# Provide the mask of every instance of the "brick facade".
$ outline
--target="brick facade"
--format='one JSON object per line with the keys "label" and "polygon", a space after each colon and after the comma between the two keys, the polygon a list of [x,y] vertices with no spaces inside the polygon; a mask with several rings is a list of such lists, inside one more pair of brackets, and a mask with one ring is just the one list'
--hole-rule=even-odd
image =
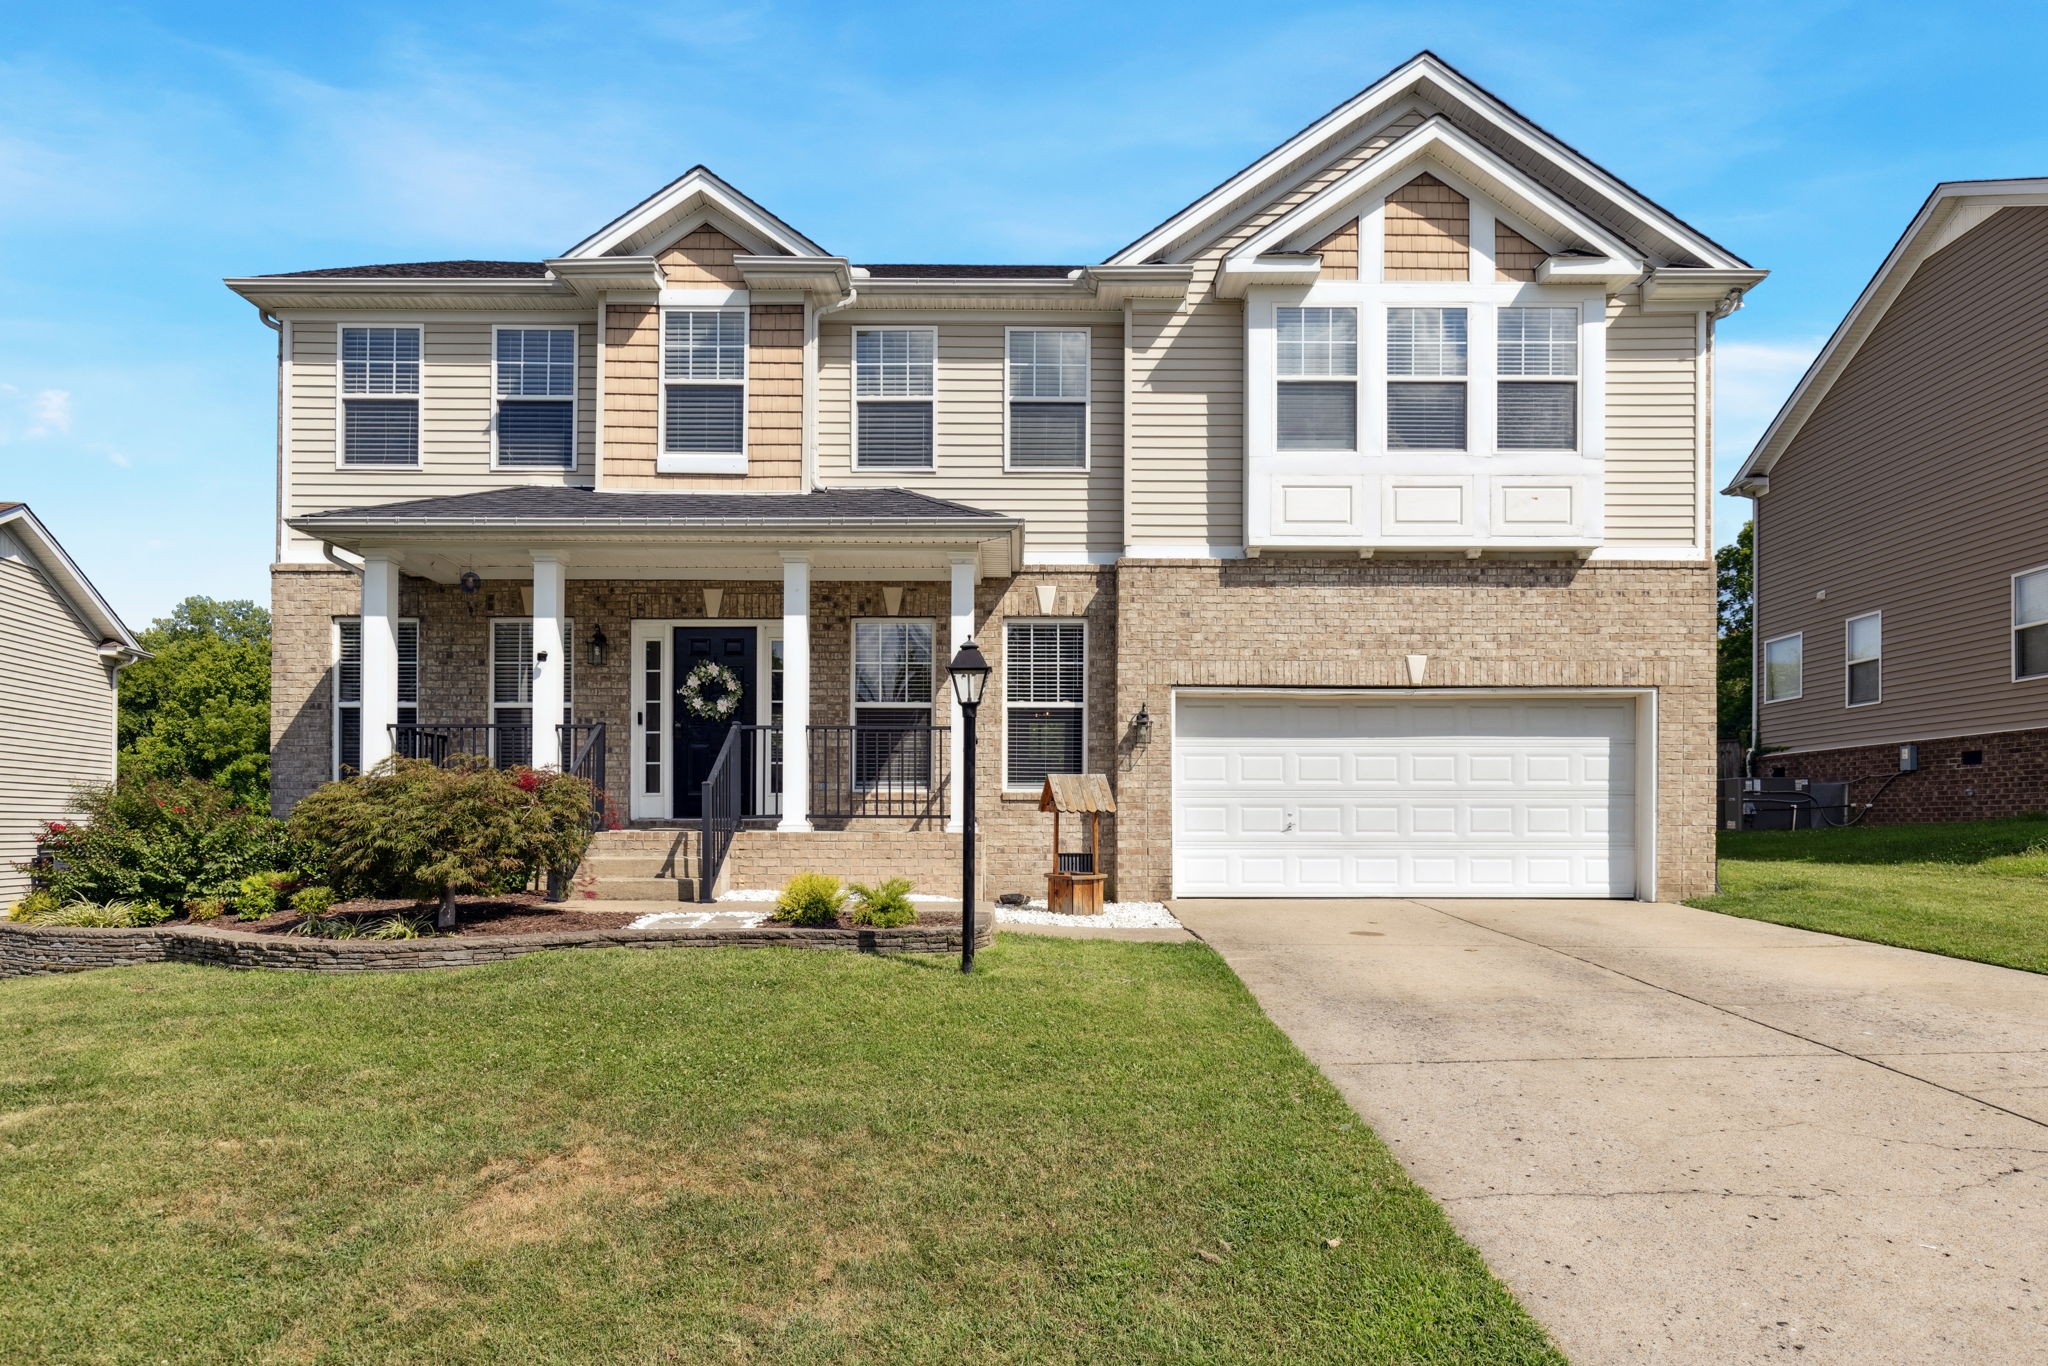
{"label": "brick facade", "polygon": [[1918,741],[1919,770],[1911,774],[1899,775],[1899,745],[1891,744],[1789,754],[1767,754],[1757,760],[1755,771],[1762,775],[1851,782],[1851,803],[1876,802],[1864,820],[1872,825],[1955,821],[2006,817],[2048,811],[2048,728]]}
{"label": "brick facade", "polygon": [[[978,725],[981,888],[1043,895],[1051,826],[1032,792],[1003,792],[1003,623],[1012,618],[1081,618],[1088,630],[1087,768],[1111,775],[1121,811],[1104,825],[1104,853],[1112,897],[1157,900],[1171,891],[1171,692],[1181,686],[1406,688],[1406,655],[1427,655],[1426,687],[1655,687],[1659,699],[1658,896],[1672,900],[1713,888],[1713,578],[1705,564],[1484,560],[1371,560],[1291,557],[1232,561],[1124,561],[1114,568],[1037,569],[978,588],[980,644],[996,668]],[[633,620],[704,618],[706,587],[722,589],[719,620],[779,620],[780,583],[752,579],[720,583],[570,579],[567,608],[575,624],[574,714],[609,723],[608,779],[618,810],[629,809]],[[281,811],[328,776],[331,763],[331,619],[358,611],[357,577],[329,567],[279,566],[274,572],[273,803]],[[405,579],[399,610],[420,619],[421,721],[485,721],[490,618],[525,615],[521,583],[489,583],[471,600],[452,587]],[[945,583],[813,583],[813,723],[849,722],[852,621],[889,615],[884,588],[902,588],[899,616],[933,620],[938,667],[952,654]],[[886,850],[921,889],[951,895],[957,884],[957,841],[934,837]],[[753,836],[727,885],[753,885],[811,854],[779,847],[803,838]],[[582,647],[596,627],[613,643],[606,667],[585,666]],[[1142,705],[1155,721],[1150,745],[1133,744],[1130,724]],[[848,833],[907,831],[911,822],[856,822]],[[940,722],[947,714],[944,674],[934,680]],[[880,875],[863,857],[854,876]]]}

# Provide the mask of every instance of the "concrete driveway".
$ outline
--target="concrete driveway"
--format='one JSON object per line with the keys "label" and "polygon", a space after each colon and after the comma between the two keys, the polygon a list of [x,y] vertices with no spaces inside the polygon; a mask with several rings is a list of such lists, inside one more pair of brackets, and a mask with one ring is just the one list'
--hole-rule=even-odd
{"label": "concrete driveway", "polygon": [[1382,1136],[1575,1362],[2048,1362],[2048,978],[1670,906],[1604,902],[1183,902],[1172,906],[1185,925],[1220,951],[1265,1007]]}

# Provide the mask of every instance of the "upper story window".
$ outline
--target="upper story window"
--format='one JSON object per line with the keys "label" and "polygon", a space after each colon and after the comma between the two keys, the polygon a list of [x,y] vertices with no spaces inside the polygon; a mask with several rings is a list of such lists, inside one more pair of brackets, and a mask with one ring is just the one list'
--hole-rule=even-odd
{"label": "upper story window", "polygon": [[1797,699],[1803,694],[1803,636],[1796,633],[1765,642],[1764,650],[1764,699],[1771,702]]}
{"label": "upper story window", "polygon": [[496,462],[502,468],[571,468],[575,466],[575,420],[576,336],[574,328],[536,328],[504,327],[495,330]]}
{"label": "upper story window", "polygon": [[855,377],[856,437],[853,467],[865,470],[930,470],[935,466],[934,419],[936,331],[930,327],[856,329],[853,336]]}
{"label": "upper story window", "polygon": [[1578,309],[1570,307],[1505,307],[1497,314],[1497,445],[1504,450],[1574,450],[1577,445],[1578,378],[1579,368]]}
{"label": "upper story window", "polygon": [[2013,578],[2012,603],[2013,670],[2015,680],[2048,676],[2048,568],[2018,574]]}
{"label": "upper story window", "polygon": [[1008,464],[1013,469],[1085,469],[1088,464],[1089,392],[1090,380],[1089,333],[1085,330],[1016,329],[1007,332],[1008,418]]}
{"label": "upper story window", "polygon": [[1388,309],[1387,358],[1387,440],[1389,449],[1462,450],[1466,448],[1468,348],[1467,309],[1460,307],[1397,307]]}
{"label": "upper story window", "polygon": [[662,353],[663,397],[663,453],[682,455],[744,455],[747,310],[743,308],[673,308],[664,313]]}
{"label": "upper story window", "polygon": [[1849,706],[1869,705],[1881,699],[1882,613],[1870,613],[1849,619],[1845,625],[1845,650],[1846,672],[1845,703]]}
{"label": "upper story window", "polygon": [[340,381],[343,435],[341,464],[373,466],[416,466],[421,462],[419,450],[422,329],[412,325],[388,326],[344,326],[340,328]]}
{"label": "upper story window", "polygon": [[1358,313],[1352,307],[1281,307],[1276,311],[1277,445],[1282,450],[1353,450],[1357,448]]}

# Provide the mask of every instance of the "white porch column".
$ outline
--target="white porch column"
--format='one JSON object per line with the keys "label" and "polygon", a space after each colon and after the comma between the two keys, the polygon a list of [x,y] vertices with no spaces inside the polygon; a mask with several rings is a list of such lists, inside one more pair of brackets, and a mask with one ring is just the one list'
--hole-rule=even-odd
{"label": "white porch column", "polygon": [[784,554],[783,559],[782,613],[783,617],[782,800],[780,831],[809,831],[809,737],[811,689],[811,657],[809,627],[810,597],[810,562],[804,555]]}
{"label": "white porch column", "polygon": [[360,678],[361,764],[365,772],[393,754],[391,727],[398,722],[399,666],[397,635],[399,615],[399,569],[390,556],[366,554],[361,576],[360,631],[361,641]]}
{"label": "white porch column", "polygon": [[559,729],[566,704],[566,651],[574,646],[565,633],[566,561],[559,553],[538,551],[533,554],[533,591],[532,732],[531,764],[536,768],[560,769],[562,757]]}
{"label": "white porch column", "polygon": [[950,797],[947,831],[960,831],[963,827],[966,798],[963,769],[966,732],[964,714],[955,695],[947,668],[955,654],[974,633],[974,593],[978,560],[973,557],[955,557],[950,564],[950,629],[947,653],[938,663],[939,673],[936,685],[944,689],[948,700]]}

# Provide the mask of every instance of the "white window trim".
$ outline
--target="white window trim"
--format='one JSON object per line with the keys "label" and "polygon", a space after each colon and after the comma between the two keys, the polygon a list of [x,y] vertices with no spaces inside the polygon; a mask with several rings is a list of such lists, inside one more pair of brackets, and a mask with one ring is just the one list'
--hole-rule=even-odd
{"label": "white window trim", "polygon": [[[1427,461],[1434,458],[1495,454],[1493,441],[1477,448],[1471,438],[1482,419],[1497,437],[1497,419],[1492,384],[1497,364],[1494,354],[1497,306],[1460,298],[1404,297],[1383,294],[1377,306],[1370,361],[1379,421],[1375,433],[1376,450],[1390,457]],[[1467,337],[1466,370],[1463,375],[1392,375],[1390,369],[1390,314],[1395,308],[1458,310],[1466,315]],[[1391,390],[1394,385],[1419,385],[1457,383],[1465,387],[1464,441],[1460,447],[1394,448],[1391,443]],[[1400,284],[1378,286],[1384,292]]]}
{"label": "white window trim", "polygon": [[[1368,332],[1372,327],[1371,306],[1349,301],[1325,301],[1302,299],[1275,303],[1271,311],[1271,375],[1273,387],[1271,446],[1274,452],[1285,457],[1356,454],[1370,448],[1366,436],[1369,408],[1365,382],[1369,351]],[[1283,385],[1313,383],[1341,383],[1348,377],[1341,375],[1282,376],[1278,367],[1278,316],[1283,308],[1349,309],[1356,316],[1354,369],[1349,378],[1354,387],[1354,445],[1350,448],[1286,448],[1281,446],[1279,428],[1279,392]]]}
{"label": "white window trim", "polygon": [[2008,596],[2008,617],[2007,648],[2009,659],[2010,681],[2017,683],[2048,680],[2048,673],[2032,674],[2020,674],[2019,669],[2020,656],[2018,645],[2018,633],[2023,629],[2048,623],[2048,618],[2024,624],[2017,620],[2018,584],[2019,579],[2048,571],[2048,563],[2019,571],[2010,576]]}
{"label": "white window trim", "polygon": [[[1762,691],[1764,704],[1796,700],[1803,697],[1804,663],[1803,632],[1792,632],[1764,640],[1760,659],[1760,676],[1755,685]],[[1790,640],[1800,641],[1800,684],[1798,690],[1787,695],[1772,697],[1769,691],[1769,648],[1772,644]]]}
{"label": "white window trim", "polygon": [[[529,615],[490,616],[486,621],[486,646],[483,685],[485,712],[489,724],[497,726],[499,709],[528,710],[529,724],[537,726],[539,722],[531,717],[533,706],[531,701],[532,681],[529,676],[529,701],[524,704],[514,702],[500,703],[495,700],[496,626],[500,623],[527,623],[530,627],[534,619]],[[562,724],[573,718],[575,676],[578,671],[573,662],[576,641],[575,620],[566,616],[563,620],[563,648],[570,657],[564,670],[564,716]],[[530,670],[536,661],[529,659],[527,663]]]}
{"label": "white window trim", "polygon": [[[1883,685],[1883,639],[1882,610],[1858,614],[1844,620],[1844,707],[1858,708],[1876,705],[1882,701]],[[1858,703],[1849,699],[1851,665],[1859,663],[1877,662],[1879,680],[1878,695],[1867,702]],[[1877,654],[1868,659],[1858,660],[1850,654],[1851,628],[1856,622],[1877,618],[1879,633],[1879,648]]]}
{"label": "white window trim", "polygon": [[[574,323],[494,323],[491,329],[490,388],[492,401],[490,469],[517,473],[572,472],[580,467],[581,370],[580,327]],[[506,402],[561,402],[561,396],[508,396],[498,393],[498,335],[504,330],[527,331],[567,331],[571,338],[571,388],[568,398],[571,414],[570,462],[560,466],[502,465],[499,458],[500,410]]]}
{"label": "white window trim", "polygon": [[[416,320],[369,317],[350,317],[336,321],[334,336],[334,468],[358,474],[366,472],[418,472],[426,467],[427,427],[425,409],[427,391],[428,365],[424,323]],[[419,384],[413,398],[417,408],[418,436],[414,462],[406,465],[349,462],[346,458],[347,425],[343,351],[343,332],[350,328],[406,328],[419,334]],[[359,395],[366,399],[401,399],[405,395]]]}
{"label": "white window trim", "polygon": [[[330,760],[328,769],[331,779],[338,779],[341,768],[342,719],[346,711],[360,712],[361,702],[344,703],[341,697],[340,650],[341,629],[344,622],[361,622],[358,614],[341,614],[330,619]],[[394,622],[399,626],[410,624],[414,629],[416,650],[420,647],[419,619],[415,617],[399,617]],[[418,696],[419,661],[416,653],[415,662],[415,697],[411,705],[416,714],[420,704]],[[399,704],[401,712],[407,704],[401,700]]]}
{"label": "white window trim", "polygon": [[[669,292],[663,291],[663,302],[657,309],[657,331],[656,378],[658,387],[655,437],[656,473],[695,474],[747,474],[751,431],[751,310],[746,294],[736,291],[721,302],[668,303]],[[742,321],[741,431],[742,449],[736,453],[672,453],[666,450],[666,409],[670,384],[700,385],[707,387],[731,387],[732,380],[671,379],[666,373],[667,319],[672,313],[738,311]]]}
{"label": "white window trim", "polygon": [[1092,680],[1092,639],[1085,617],[1008,617],[1004,622],[1001,668],[1002,738],[1000,758],[1001,770],[1001,790],[1006,793],[1037,793],[1042,786],[1022,788],[1011,786],[1009,774],[1009,709],[1011,704],[1007,691],[1010,655],[1009,628],[1014,625],[1078,625],[1082,634],[1082,678],[1081,699],[1078,704],[1052,703],[1028,703],[1032,707],[1071,707],[1081,714],[1081,772],[1088,772],[1089,750],[1089,699]]}
{"label": "white window trim", "polygon": [[[935,727],[943,690],[947,685],[942,680],[943,666],[938,648],[939,635],[935,619],[927,617],[899,616],[854,617],[849,623],[848,691],[850,723],[858,733],[862,709],[906,711],[916,707],[915,703],[861,702],[858,698],[858,629],[864,624],[917,624],[926,626],[931,634],[933,675],[927,725]],[[856,774],[850,769],[849,781],[855,791],[873,790],[859,784]],[[910,790],[930,790],[931,773],[927,772],[924,783],[913,784]],[[932,768],[937,769],[940,750],[934,746]]]}
{"label": "white window trim", "polygon": [[[849,334],[848,374],[850,405],[850,471],[856,474],[926,476],[939,473],[939,425],[942,358],[939,347],[939,328],[934,325],[908,325],[874,324],[853,327]],[[928,401],[932,410],[932,444],[931,463],[928,467],[863,466],[860,456],[860,404],[864,401],[859,392],[859,338],[864,333],[922,331],[931,334],[933,347],[933,392]],[[872,401],[904,403],[919,400],[878,396]],[[1007,339],[1004,360],[1005,369],[1004,390],[1007,395]],[[1005,435],[1005,462],[1007,466],[1007,429]]]}
{"label": "white window trim", "polygon": [[[1093,326],[1064,327],[1052,325],[1013,325],[1004,328],[1003,369],[1004,392],[1002,446],[1004,471],[1027,475],[1071,475],[1088,473],[1092,467],[1093,438],[1094,332]],[[1058,467],[1031,466],[1019,467],[1011,463],[1010,419],[1013,403],[1072,404],[1072,398],[1052,399],[1016,396],[1011,392],[1012,372],[1010,357],[1011,337],[1018,332],[1079,334],[1086,343],[1086,378],[1083,398],[1082,461],[1078,466]],[[937,457],[936,408],[934,414],[934,465]],[[934,389],[936,398],[936,344],[935,340]]]}
{"label": "white window trim", "polygon": [[[1531,302],[1487,304],[1491,317],[1492,341],[1487,353],[1491,364],[1493,426],[1488,450],[1501,456],[1514,457],[1537,455],[1574,456],[1584,454],[1586,425],[1585,401],[1586,339],[1587,321],[1586,310],[1575,302]],[[1569,375],[1502,375],[1499,366],[1499,316],[1501,312],[1517,308],[1570,310],[1575,316],[1574,333],[1575,370]],[[1502,388],[1516,385],[1569,382],[1574,387],[1574,443],[1569,447],[1504,447],[1500,442],[1499,393]]]}

